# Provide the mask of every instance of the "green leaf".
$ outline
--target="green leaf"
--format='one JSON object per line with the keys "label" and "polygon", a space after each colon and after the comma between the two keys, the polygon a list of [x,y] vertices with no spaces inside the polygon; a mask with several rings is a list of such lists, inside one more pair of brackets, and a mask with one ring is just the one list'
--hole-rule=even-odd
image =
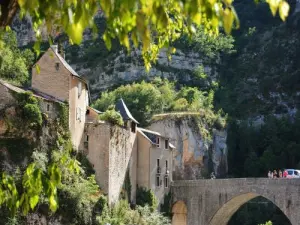
{"label": "green leaf", "polygon": [[231,32],[234,19],[234,14],[231,9],[227,8],[224,10],[223,17],[223,21],[224,29],[227,34],[231,34],[229,33]]}
{"label": "green leaf", "polygon": [[279,4],[280,0],[266,0],[266,1],[269,5],[273,16],[275,16],[278,9]]}
{"label": "green leaf", "polygon": [[37,195],[34,196],[29,198],[31,199],[29,200],[31,209],[34,209],[37,204],[39,200],[39,196]]}
{"label": "green leaf", "polygon": [[108,50],[112,49],[111,48],[111,39],[108,34],[108,32],[105,32],[103,35],[103,39]]}
{"label": "green leaf", "polygon": [[54,212],[56,211],[58,207],[57,202],[54,196],[55,195],[51,195],[49,199],[50,209],[53,213]]}
{"label": "green leaf", "polygon": [[40,74],[40,67],[37,63],[35,67],[36,67],[37,74]]}
{"label": "green leaf", "polygon": [[279,5],[279,12],[280,18],[284,21],[285,21],[288,15],[290,8],[289,4],[285,1],[282,1]]}

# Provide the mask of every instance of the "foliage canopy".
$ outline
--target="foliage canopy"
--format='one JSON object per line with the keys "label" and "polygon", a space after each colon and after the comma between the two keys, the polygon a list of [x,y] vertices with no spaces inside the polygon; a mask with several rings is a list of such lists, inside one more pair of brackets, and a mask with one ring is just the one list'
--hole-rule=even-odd
{"label": "foliage canopy", "polygon": [[[21,17],[28,14],[32,17],[33,24],[37,39],[41,41],[41,26],[47,26],[48,34],[53,35],[63,31],[69,36],[71,43],[79,44],[82,40],[84,30],[89,27],[95,29],[96,27],[93,20],[94,16],[99,12],[103,13],[107,22],[107,27],[103,36],[106,46],[111,49],[111,39],[118,39],[120,43],[128,49],[132,46],[130,38],[136,48],[141,42],[143,57],[146,68],[150,68],[150,62],[155,61],[161,48],[168,47],[183,34],[187,34],[192,35],[195,31],[195,26],[202,26],[205,32],[212,34],[219,34],[219,27],[223,27],[226,33],[230,33],[233,28],[239,28],[239,22],[237,14],[232,4],[234,0],[194,0],[190,1],[174,0],[155,0],[151,1],[137,0],[131,0],[127,1],[119,0],[89,0],[84,2],[71,0],[60,1],[58,0],[51,1],[37,0],[6,0],[1,7],[0,23],[0,27],[4,27],[10,24],[18,9],[21,9],[20,13]],[[289,6],[285,0],[267,0],[273,15],[279,14],[282,20],[285,20],[288,14]],[[39,41],[35,46],[36,50],[39,51]],[[169,48],[169,53],[175,52],[173,48]]]}

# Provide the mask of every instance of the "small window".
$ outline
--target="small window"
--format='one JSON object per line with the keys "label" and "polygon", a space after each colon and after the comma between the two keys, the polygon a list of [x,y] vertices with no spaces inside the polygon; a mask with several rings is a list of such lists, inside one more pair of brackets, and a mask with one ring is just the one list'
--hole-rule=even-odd
{"label": "small window", "polygon": [[81,121],[81,108],[77,107],[76,115],[76,119],[80,121]]}
{"label": "small window", "polygon": [[89,135],[86,135],[86,142],[90,141],[89,140]]}
{"label": "small window", "polygon": [[161,166],[160,165],[160,159],[157,159],[157,167]]}
{"label": "small window", "polygon": [[131,122],[131,132],[135,133],[136,131],[136,124],[133,122]]}
{"label": "small window", "polygon": [[294,171],[294,175],[298,175],[298,171]]}
{"label": "small window", "polygon": [[47,104],[47,112],[51,111],[50,110],[50,104]]}
{"label": "small window", "polygon": [[169,178],[166,176],[165,175],[164,182],[165,188],[168,188],[169,186]]}
{"label": "small window", "polygon": [[56,62],[55,65],[56,71],[58,71],[60,66],[59,62]]}
{"label": "small window", "polygon": [[166,170],[168,170],[168,160],[166,160]]}
{"label": "small window", "polygon": [[82,91],[82,84],[80,81],[78,84],[78,99],[81,95]]}
{"label": "small window", "polygon": [[86,111],[86,115],[89,115],[90,114],[90,110],[88,108]]}
{"label": "small window", "polygon": [[158,176],[156,176],[156,187],[159,187],[160,185],[160,177]]}
{"label": "small window", "polygon": [[167,138],[165,141],[165,149],[168,149],[169,147],[169,140]]}
{"label": "small window", "polygon": [[160,137],[156,137],[156,143],[159,147],[160,145]]}

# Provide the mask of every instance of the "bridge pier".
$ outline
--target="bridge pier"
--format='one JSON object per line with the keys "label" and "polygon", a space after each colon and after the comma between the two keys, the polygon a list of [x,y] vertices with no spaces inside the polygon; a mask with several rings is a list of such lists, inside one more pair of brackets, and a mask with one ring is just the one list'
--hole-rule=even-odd
{"label": "bridge pier", "polygon": [[233,215],[243,204],[256,197],[261,196],[273,202],[286,216],[290,221],[292,225],[300,225],[300,213],[298,213],[300,205],[300,179],[278,179],[256,178],[243,178],[241,179],[227,179],[205,180],[181,181],[176,181],[172,183],[172,189],[174,207],[173,212],[174,216],[172,221],[172,225],[227,225],[230,219]]}

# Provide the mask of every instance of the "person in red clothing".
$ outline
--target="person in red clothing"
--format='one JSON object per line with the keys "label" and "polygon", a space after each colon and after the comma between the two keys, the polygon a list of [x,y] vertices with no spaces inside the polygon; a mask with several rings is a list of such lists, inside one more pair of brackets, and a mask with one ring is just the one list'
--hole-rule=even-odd
{"label": "person in red clothing", "polygon": [[283,174],[283,178],[286,178],[288,174],[286,170],[284,170]]}

